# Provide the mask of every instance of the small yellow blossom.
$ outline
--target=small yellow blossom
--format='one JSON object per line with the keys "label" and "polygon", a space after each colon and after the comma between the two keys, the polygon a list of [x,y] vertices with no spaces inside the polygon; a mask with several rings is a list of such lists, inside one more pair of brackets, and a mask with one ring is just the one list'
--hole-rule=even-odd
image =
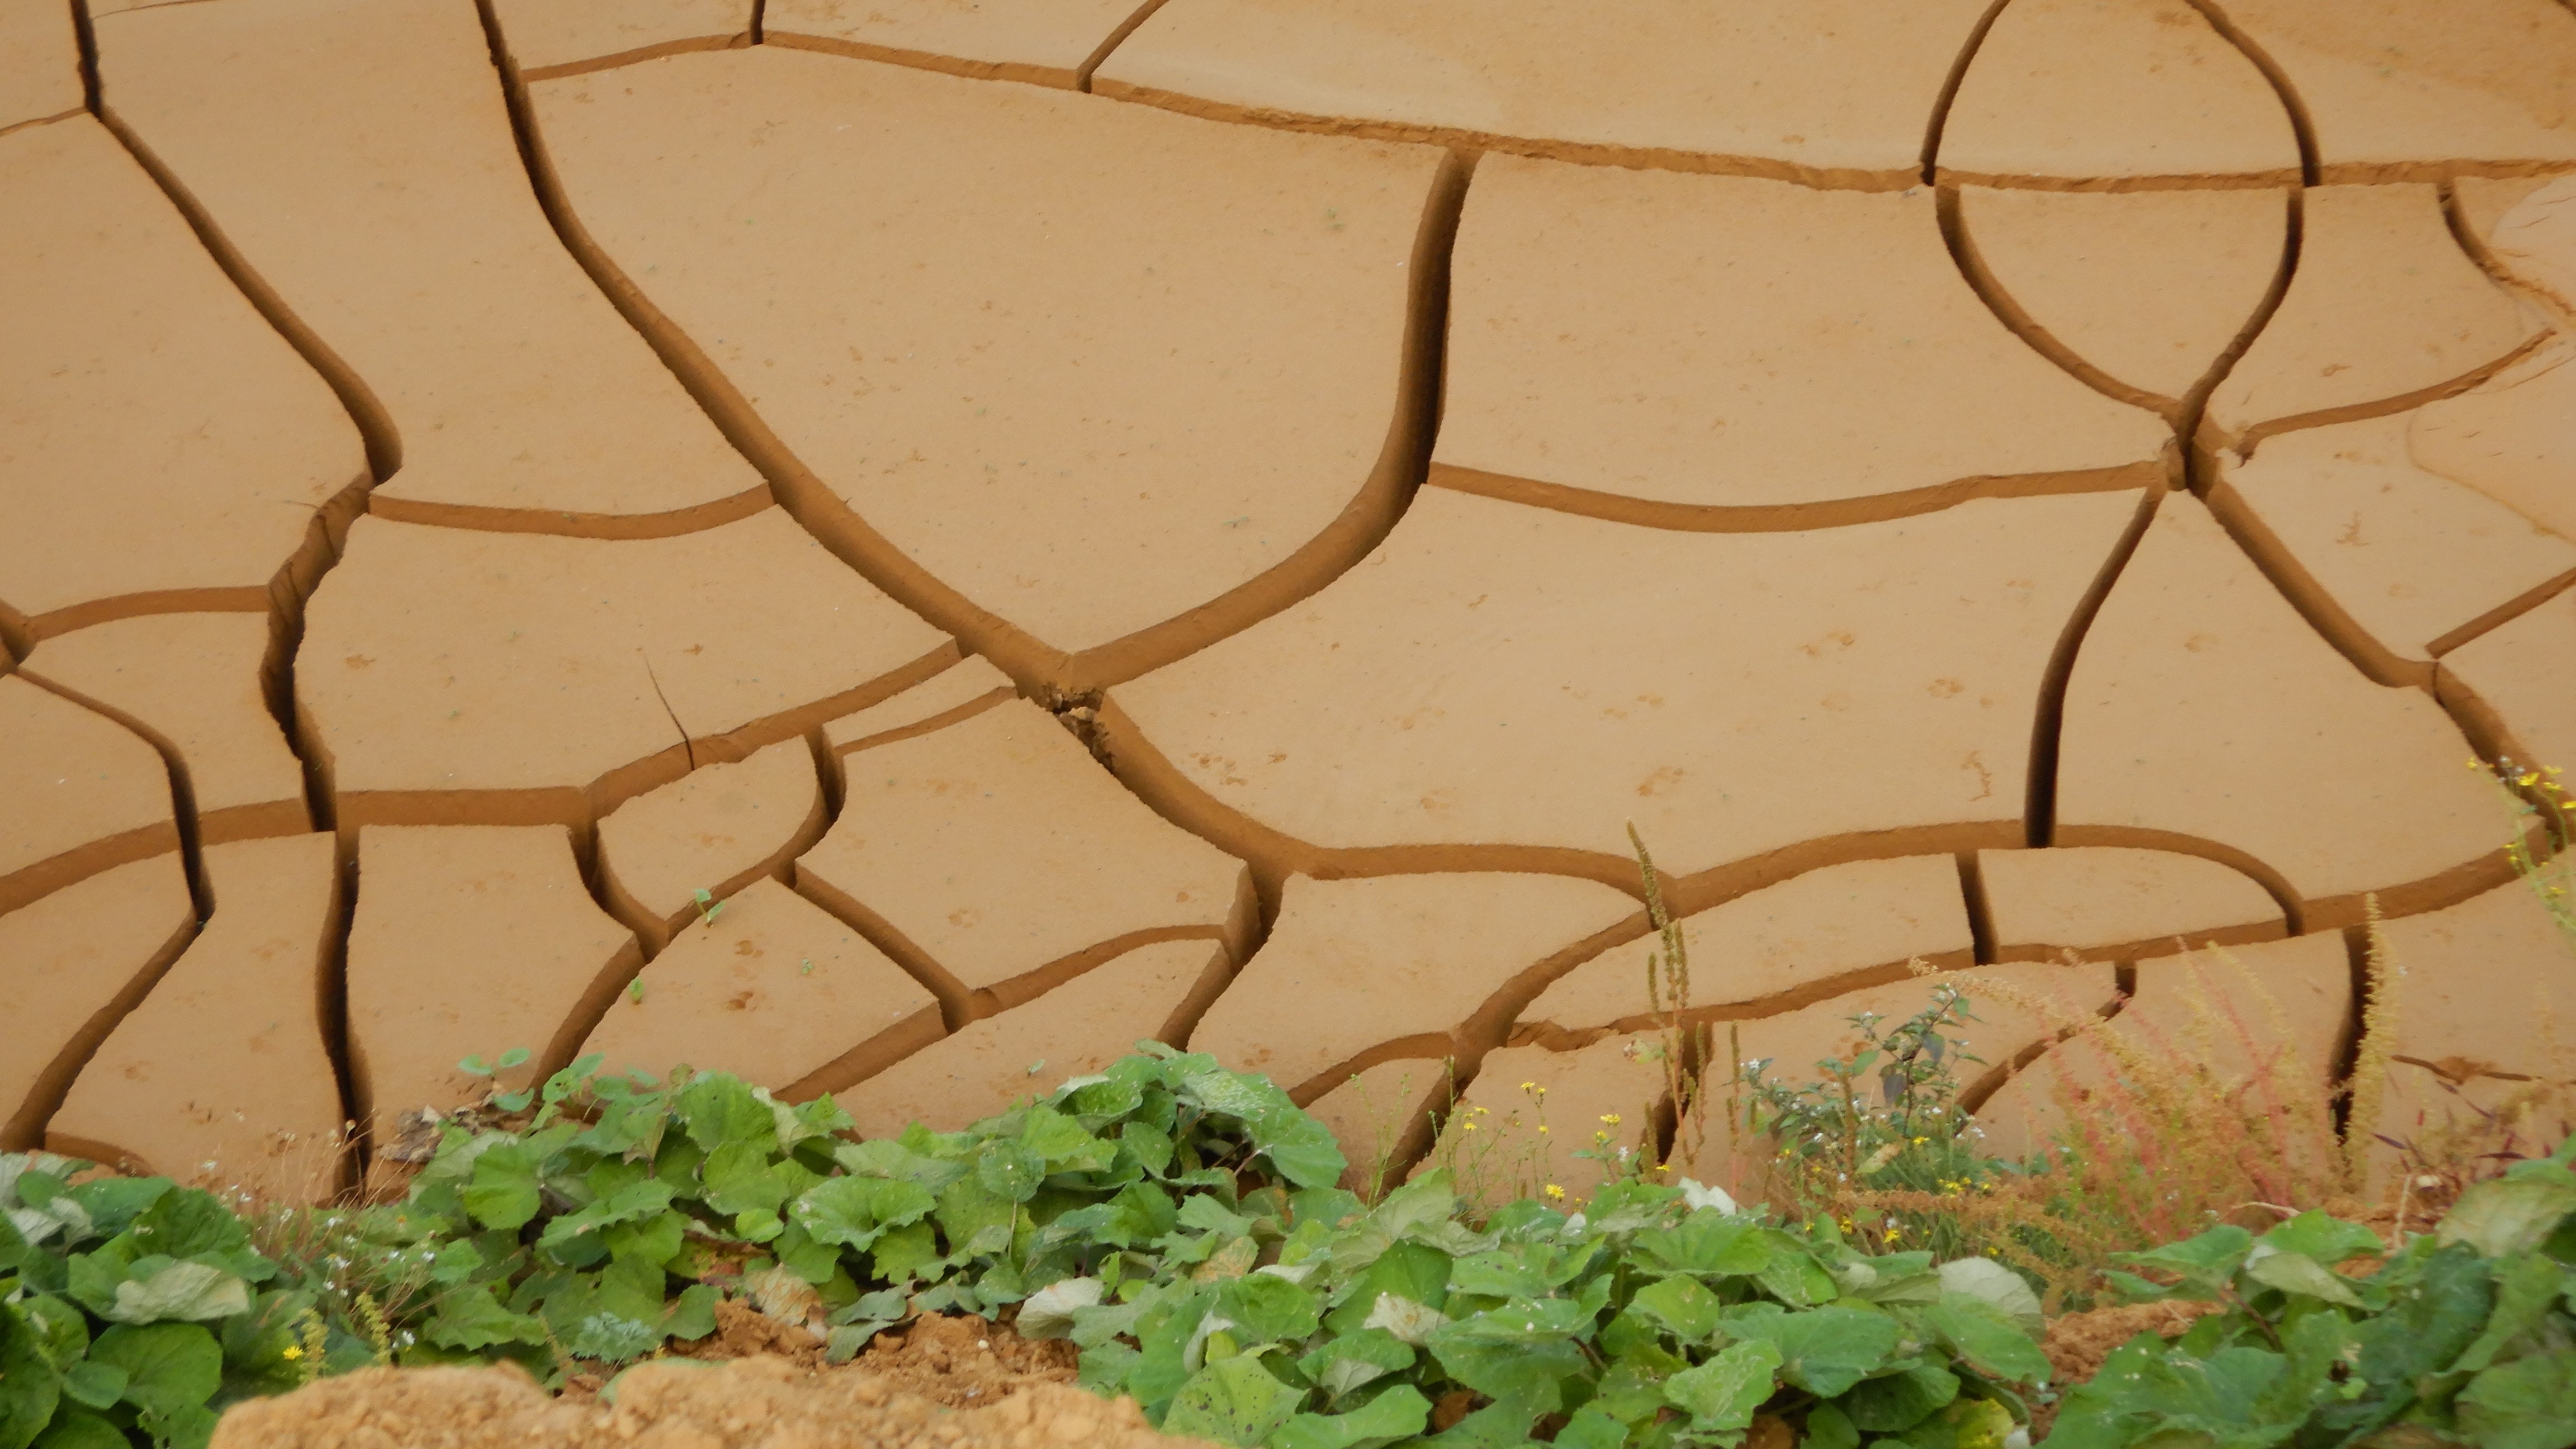
{"label": "small yellow blossom", "polygon": [[1602,1115],[1599,1119],[1603,1123],[1613,1126],[1619,1125],[1622,1121],[1620,1114],[1614,1112]]}
{"label": "small yellow blossom", "polygon": [[1546,1195],[1552,1200],[1562,1200],[1565,1196],[1565,1190],[1561,1185],[1553,1184],[1548,1184],[1545,1189]]}
{"label": "small yellow blossom", "polygon": [[282,1351],[281,1356],[289,1360],[296,1360],[304,1356],[304,1351],[300,1346],[290,1345]]}

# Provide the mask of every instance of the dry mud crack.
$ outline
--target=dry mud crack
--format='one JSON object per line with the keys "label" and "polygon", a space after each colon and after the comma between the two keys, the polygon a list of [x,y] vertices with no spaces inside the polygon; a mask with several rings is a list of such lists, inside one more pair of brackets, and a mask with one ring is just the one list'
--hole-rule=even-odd
{"label": "dry mud crack", "polygon": [[[2467,758],[2576,762],[2576,14],[2555,0],[1831,0],[1788,15],[1744,0],[1632,0],[1598,16],[1544,0],[1204,0],[955,6],[920,0],[19,0],[0,17],[0,1147],[52,1146],[311,1198],[361,1180],[401,1114],[478,1094],[458,1059],[526,1048],[511,1084],[597,1051],[612,1069],[724,1068],[796,1097],[832,1093],[871,1131],[964,1124],[1157,1038],[1270,1074],[1334,1125],[1354,1161],[1420,1159],[1458,1101],[1507,1109],[1524,1081],[1651,1131],[1667,1080],[1628,1049],[1650,1020],[1631,822],[1656,850],[1698,964],[1691,1009],[1753,1056],[1812,1061],[1855,1009],[1907,1010],[1914,962],[2168,1030],[2192,1014],[2183,948],[2219,941],[2321,1089],[2356,1021],[2357,924],[2375,896],[2403,961],[2400,1060],[2575,1078],[2576,975],[2499,849],[2511,818]],[[1986,1122],[2006,1142],[2046,1130],[2042,1020],[1997,1005],[1981,1028]],[[2440,1110],[2434,1070],[2401,1064],[2395,1113]]]}

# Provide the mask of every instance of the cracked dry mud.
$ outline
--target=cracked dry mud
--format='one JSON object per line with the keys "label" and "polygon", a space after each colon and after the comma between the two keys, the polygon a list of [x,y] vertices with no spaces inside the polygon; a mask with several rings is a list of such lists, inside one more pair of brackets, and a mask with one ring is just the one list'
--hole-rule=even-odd
{"label": "cracked dry mud", "polygon": [[[2397,1115],[2576,1071],[2576,970],[2505,862],[2506,809],[2464,759],[2576,760],[2576,16],[2556,0],[1835,0],[1784,11],[1745,0],[986,0],[5,0],[0,38],[0,1137],[312,1197],[360,1179],[401,1116],[482,1091],[458,1060],[525,1048],[511,1085],[595,1051],[612,1070],[729,1069],[790,1096],[835,1095],[870,1132],[963,1124],[1156,1038],[1269,1074],[1341,1132],[1356,1170],[1422,1161],[1457,1100],[1510,1119],[1526,1081],[1633,1136],[1667,1120],[1630,823],[1654,847],[1695,958],[1692,1019],[1792,1070],[1839,1045],[1848,1013],[1920,1005],[1909,963],[2173,1031],[2213,988],[2323,1085],[2351,1043],[2359,923],[2375,896],[2403,966]],[[1973,1096],[2007,1143],[2046,1129],[2042,1020],[1990,1002]],[[2210,988],[2182,953],[2214,941],[2243,963]]]}

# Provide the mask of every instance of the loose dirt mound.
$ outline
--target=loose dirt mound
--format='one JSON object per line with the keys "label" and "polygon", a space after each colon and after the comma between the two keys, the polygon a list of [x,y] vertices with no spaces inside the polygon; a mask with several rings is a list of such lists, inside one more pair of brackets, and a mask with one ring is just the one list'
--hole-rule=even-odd
{"label": "loose dirt mound", "polygon": [[763,1356],[711,1367],[670,1361],[639,1366],[617,1382],[614,1403],[552,1398],[516,1368],[371,1370],[321,1382],[280,1398],[246,1403],[225,1416],[211,1449],[605,1449],[1038,1449],[1139,1449],[1194,1443],[1154,1433],[1132,1400],[1104,1401],[1068,1384],[1037,1382],[986,1408],[950,1410],[862,1368],[813,1373],[779,1357]]}

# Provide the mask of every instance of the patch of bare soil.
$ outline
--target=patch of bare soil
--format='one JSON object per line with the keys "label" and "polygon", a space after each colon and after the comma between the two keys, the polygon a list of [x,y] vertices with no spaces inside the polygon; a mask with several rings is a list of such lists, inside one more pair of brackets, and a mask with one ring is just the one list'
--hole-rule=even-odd
{"label": "patch of bare soil", "polygon": [[[1071,1384],[1022,1376],[1018,1387],[987,1407],[950,1409],[860,1365],[817,1372],[775,1355],[715,1364],[668,1359],[639,1366],[618,1381],[614,1404],[578,1397],[554,1398],[516,1367],[369,1370],[319,1382],[278,1398],[248,1402],[227,1413],[216,1431],[210,1449],[1095,1449],[1176,1449],[1197,1443],[1153,1432],[1132,1400],[1105,1401]],[[946,1329],[890,1358],[927,1365],[931,1343],[949,1344]],[[988,1401],[1010,1375],[999,1367],[982,1381]]]}

